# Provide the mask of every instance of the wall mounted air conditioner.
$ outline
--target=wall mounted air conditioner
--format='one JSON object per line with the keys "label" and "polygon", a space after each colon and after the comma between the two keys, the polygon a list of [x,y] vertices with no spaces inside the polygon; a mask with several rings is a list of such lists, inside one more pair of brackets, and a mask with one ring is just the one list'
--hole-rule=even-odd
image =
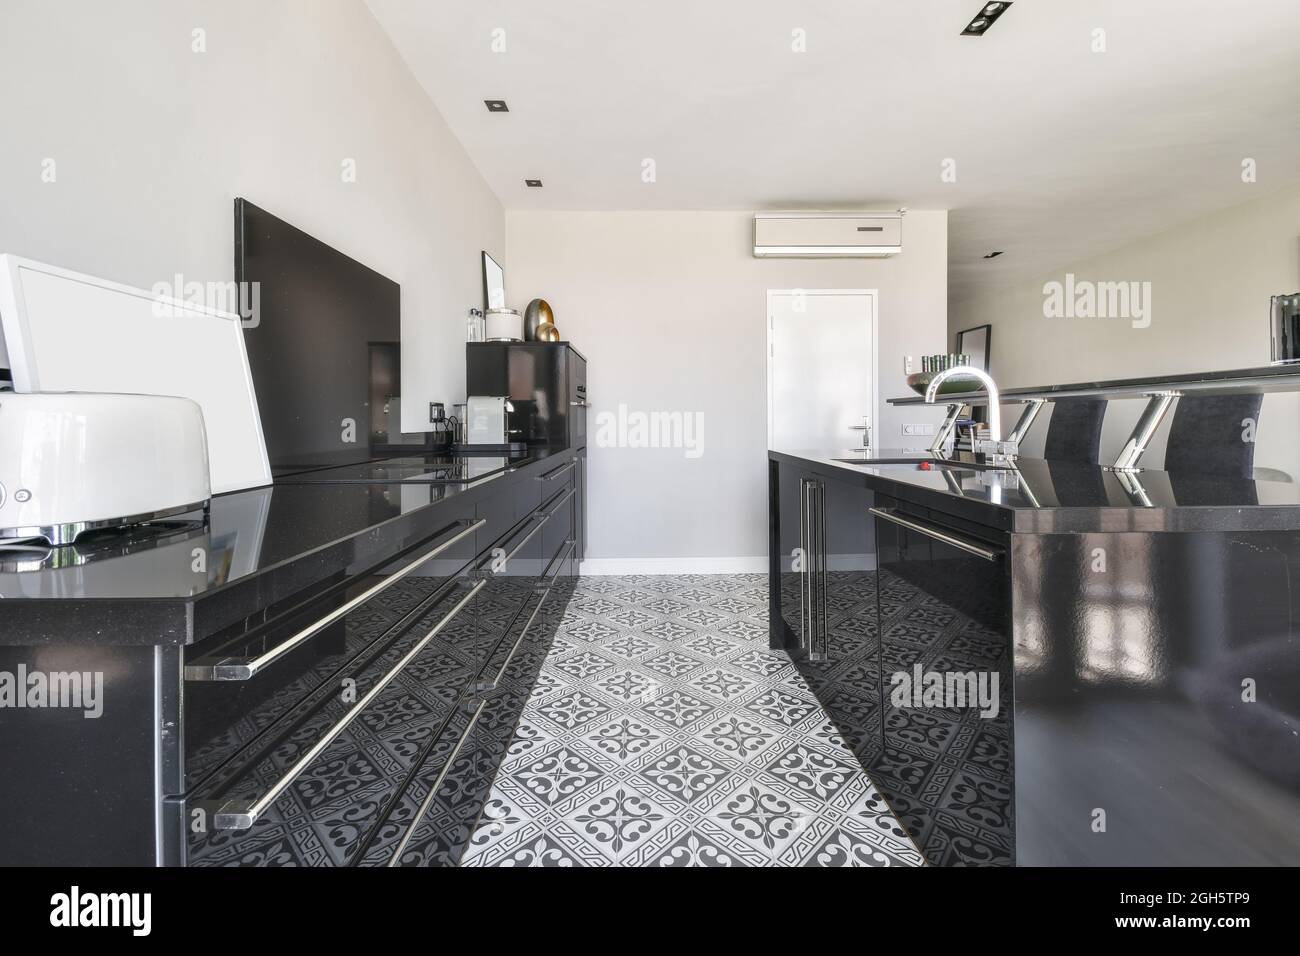
{"label": "wall mounted air conditioner", "polygon": [[754,217],[754,257],[888,257],[902,252],[901,224],[904,211],[890,212],[783,212],[757,213]]}

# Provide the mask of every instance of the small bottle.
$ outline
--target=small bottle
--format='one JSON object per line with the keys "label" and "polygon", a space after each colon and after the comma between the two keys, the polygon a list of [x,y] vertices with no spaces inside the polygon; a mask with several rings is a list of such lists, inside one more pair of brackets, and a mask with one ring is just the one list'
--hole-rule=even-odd
{"label": "small bottle", "polygon": [[486,330],[484,313],[479,309],[472,307],[469,311],[467,323],[467,342],[481,342],[485,341],[485,334]]}

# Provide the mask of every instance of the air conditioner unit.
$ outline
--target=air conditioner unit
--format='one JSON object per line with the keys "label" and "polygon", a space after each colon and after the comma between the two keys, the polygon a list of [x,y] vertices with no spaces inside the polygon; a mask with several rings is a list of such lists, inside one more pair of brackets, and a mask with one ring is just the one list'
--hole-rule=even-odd
{"label": "air conditioner unit", "polygon": [[902,252],[901,226],[903,210],[890,212],[785,212],[757,213],[754,217],[754,257],[888,257]]}

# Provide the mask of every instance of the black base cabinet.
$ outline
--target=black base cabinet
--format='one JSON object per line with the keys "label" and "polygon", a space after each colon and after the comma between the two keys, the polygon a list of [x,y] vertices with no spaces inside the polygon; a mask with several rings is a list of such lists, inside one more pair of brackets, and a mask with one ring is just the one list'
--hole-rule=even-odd
{"label": "black base cabinet", "polygon": [[[450,528],[427,546],[439,551],[422,569],[338,621],[344,629],[329,646],[303,642],[314,650],[299,663],[313,669],[294,673],[293,694],[317,677],[321,648],[361,649],[293,706],[254,721],[265,726],[213,775],[218,783],[200,782],[184,800],[189,827],[186,863],[194,865],[454,866],[468,847],[540,662],[550,644],[576,570],[577,465],[572,459],[540,475],[518,478],[459,513],[449,511]],[[254,820],[236,817],[266,804]],[[268,798],[291,776],[292,780],[273,801]],[[410,565],[405,555],[394,566]]]}
{"label": "black base cabinet", "polygon": [[1014,790],[1012,731],[1012,678],[1009,609],[1008,536],[878,494],[874,508],[878,547],[876,599],[882,690],[882,747],[866,768],[928,861],[938,865],[1009,865],[1015,861]]}
{"label": "black base cabinet", "polygon": [[[1300,532],[1213,532],[1012,533],[952,512],[962,510],[935,496],[900,499],[827,470],[770,460],[771,645],[785,649],[927,861],[935,865],[1208,866],[1300,864],[1300,592]],[[868,544],[875,572],[851,568],[855,547],[833,528]]]}
{"label": "black base cabinet", "polygon": [[0,780],[0,801],[26,825],[0,833],[0,864],[228,866],[429,866],[458,864],[482,816],[497,771],[570,596],[577,571],[582,493],[580,456],[566,450],[519,474],[508,474],[442,502],[410,545],[376,564],[330,577],[262,607],[254,616],[190,646],[72,645],[0,646],[0,668],[13,672],[30,661],[105,674],[103,718],[88,721],[76,710],[5,711],[6,777]]}
{"label": "black base cabinet", "polygon": [[[772,646],[789,651],[802,676],[929,863],[936,864],[1008,864],[1014,859],[1010,758],[1011,692],[1005,540],[973,526],[942,529],[926,511],[826,474],[771,461],[772,530]],[[942,706],[944,699],[924,696],[926,677],[961,674],[961,687],[996,687],[998,706],[987,708]],[[992,562],[944,542],[943,537],[999,552]],[[921,696],[908,692],[919,679]]]}

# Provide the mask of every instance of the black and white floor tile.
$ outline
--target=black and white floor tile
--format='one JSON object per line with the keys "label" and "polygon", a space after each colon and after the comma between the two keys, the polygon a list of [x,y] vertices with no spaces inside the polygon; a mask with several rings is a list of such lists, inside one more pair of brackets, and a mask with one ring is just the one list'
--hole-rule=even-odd
{"label": "black and white floor tile", "polygon": [[479,866],[921,866],[920,855],[786,655],[767,649],[767,581],[759,574],[718,576],[636,576],[580,578],[461,865]]}

